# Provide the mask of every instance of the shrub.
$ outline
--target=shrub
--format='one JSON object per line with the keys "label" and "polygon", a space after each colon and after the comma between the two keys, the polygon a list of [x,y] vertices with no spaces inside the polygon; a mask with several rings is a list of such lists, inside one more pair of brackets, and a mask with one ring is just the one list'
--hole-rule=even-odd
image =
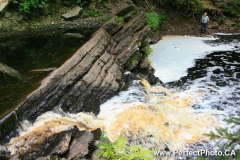
{"label": "shrub", "polygon": [[[229,124],[233,124],[232,127],[233,128],[237,128],[239,129],[235,132],[232,132],[228,131],[228,128],[223,129],[223,128],[216,129],[217,133],[211,132],[208,134],[204,134],[209,137],[210,137],[210,140],[218,140],[217,144],[215,145],[220,145],[220,143],[224,140],[228,140],[221,145],[223,146],[220,146],[222,151],[227,150],[231,150],[235,148],[235,146],[239,144],[240,142],[240,128],[239,130],[240,122],[240,118],[237,118],[233,117],[229,119],[224,120]],[[237,157],[232,157],[222,156],[217,157],[217,159],[231,159],[233,158],[240,159],[240,151],[236,151]]]}
{"label": "shrub", "polygon": [[24,0],[22,1],[18,0],[14,0],[13,3],[19,4],[20,8],[19,7],[20,12],[26,13],[30,13],[30,11],[35,9],[38,10],[39,8],[43,8],[43,7],[46,3],[47,2],[49,1],[47,0]]}
{"label": "shrub", "polygon": [[146,52],[148,59],[151,54],[152,52],[152,49],[149,44],[147,44],[148,50]]}
{"label": "shrub", "polygon": [[151,13],[147,13],[147,22],[148,26],[150,26],[155,32],[159,27],[159,22],[157,13],[153,12]]}
{"label": "shrub", "polygon": [[164,20],[166,17],[165,13],[163,11],[159,16],[157,13],[153,12],[149,13],[147,13],[147,24],[155,31],[160,28],[160,22],[164,22]]}
{"label": "shrub", "polygon": [[240,1],[238,0],[231,0],[230,3],[224,4],[226,3],[222,3],[220,7],[223,8],[224,11],[232,15],[233,16],[238,17],[236,18],[240,18]]}
{"label": "shrub", "polygon": [[139,145],[135,145],[129,146],[126,145],[127,139],[122,136],[124,135],[122,135],[114,142],[110,142],[106,136],[105,137],[106,133],[103,130],[102,135],[100,138],[100,142],[98,146],[98,147],[102,149],[102,151],[98,151],[98,157],[94,157],[94,158],[98,158],[103,157],[109,160],[113,160],[117,159],[122,160],[131,160],[140,159],[147,160],[151,160],[153,159],[153,155],[151,155],[153,152],[154,151],[142,149],[144,148],[143,147]]}
{"label": "shrub", "polygon": [[136,51],[130,58],[129,60],[130,64],[131,65],[137,62],[138,59],[141,55],[142,54],[138,51]]}
{"label": "shrub", "polygon": [[84,13],[84,17],[100,17],[98,16],[103,15],[96,10],[92,9],[91,9],[89,10],[88,11]]}

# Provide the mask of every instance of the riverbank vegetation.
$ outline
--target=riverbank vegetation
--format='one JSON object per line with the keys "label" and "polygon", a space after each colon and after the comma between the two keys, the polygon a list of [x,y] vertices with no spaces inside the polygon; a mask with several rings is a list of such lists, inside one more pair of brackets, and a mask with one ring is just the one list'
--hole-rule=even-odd
{"label": "riverbank vegetation", "polygon": [[97,153],[96,157],[93,158],[97,159],[102,158],[102,157],[107,159],[108,160],[117,160],[115,159],[122,160],[134,160],[139,159],[146,160],[150,160],[154,159],[153,154],[154,151],[146,149],[144,149],[144,147],[140,145],[134,145],[128,146],[127,143],[127,139],[122,136],[124,135],[119,136],[119,138],[114,142],[110,142],[108,138],[106,136],[106,132],[104,131],[102,131],[102,135],[101,135],[98,147],[99,147],[100,151],[97,151]]}
{"label": "riverbank vegetation", "polygon": [[[223,152],[224,154],[224,151],[229,150],[229,151],[234,150],[234,149],[240,142],[240,127],[239,129],[240,123],[240,118],[232,117],[229,119],[225,119],[225,120],[229,126],[230,123],[231,127],[237,129],[234,131],[229,131],[229,128],[220,128],[216,129],[216,133],[212,132],[206,134],[204,134],[210,138],[210,140],[217,140],[216,146],[219,146]],[[236,156],[217,156],[216,158],[217,160],[224,159],[240,159],[240,151],[238,150],[236,150]]]}

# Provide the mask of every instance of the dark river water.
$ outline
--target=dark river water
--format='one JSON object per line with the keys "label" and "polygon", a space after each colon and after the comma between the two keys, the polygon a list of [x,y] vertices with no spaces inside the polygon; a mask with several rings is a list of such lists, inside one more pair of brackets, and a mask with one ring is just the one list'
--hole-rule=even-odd
{"label": "dark river water", "polygon": [[[59,31],[47,33],[33,35],[26,37],[17,37],[6,39],[0,40],[0,118],[1,118],[19,105],[26,97],[29,94],[38,87],[41,80],[47,76],[51,71],[60,66],[69,58],[89,39],[91,35],[95,31],[95,30],[77,31],[79,30],[65,32]],[[64,35],[67,33],[77,33],[77,35],[70,36]]]}

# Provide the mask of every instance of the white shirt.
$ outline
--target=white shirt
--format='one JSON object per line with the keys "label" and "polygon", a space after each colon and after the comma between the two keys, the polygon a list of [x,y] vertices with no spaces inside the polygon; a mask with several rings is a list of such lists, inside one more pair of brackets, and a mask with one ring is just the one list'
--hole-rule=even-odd
{"label": "white shirt", "polygon": [[203,14],[201,22],[203,23],[207,23],[209,21],[209,17],[208,16],[204,16]]}

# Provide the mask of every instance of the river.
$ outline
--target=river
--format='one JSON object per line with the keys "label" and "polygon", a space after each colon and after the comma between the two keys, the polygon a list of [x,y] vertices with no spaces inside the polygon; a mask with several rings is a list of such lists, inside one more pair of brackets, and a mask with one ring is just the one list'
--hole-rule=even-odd
{"label": "river", "polygon": [[[211,141],[204,134],[219,128],[231,127],[223,120],[227,118],[240,116],[240,101],[239,97],[240,93],[239,89],[240,83],[240,49],[239,41],[235,39],[227,40],[222,40],[211,38],[204,38],[173,36],[165,36],[159,43],[152,45],[153,51],[152,56],[150,59],[156,71],[155,75],[165,83],[166,87],[164,87],[159,84],[152,86],[144,79],[138,80],[134,80],[128,89],[120,93],[101,105],[101,112],[96,116],[90,113],[81,113],[75,114],[65,113],[58,109],[45,113],[39,117],[35,123],[31,124],[27,121],[22,122],[20,133],[20,137],[13,138],[6,146],[12,153],[18,152],[23,153],[29,150],[34,145],[40,143],[43,139],[48,137],[55,133],[68,129],[75,125],[81,130],[87,129],[94,130],[97,128],[105,129],[107,133],[108,138],[112,141],[116,140],[121,134],[128,138],[130,144],[139,144],[151,149],[161,150],[167,147],[171,150],[181,150],[188,149],[192,150],[201,149],[220,149],[215,145],[217,141]],[[235,131],[239,128],[235,127],[230,129],[230,131]],[[240,149],[239,144],[234,149]],[[134,74],[127,71],[125,74]]]}
{"label": "river", "polygon": [[91,35],[97,29],[89,29],[84,31],[80,30],[56,31],[52,32],[38,33],[30,35],[19,37],[12,37],[5,39],[0,39],[0,119],[1,119],[8,114],[18,106],[28,95],[39,87],[41,81],[52,71],[59,67],[79,49],[85,42],[89,40]]}

